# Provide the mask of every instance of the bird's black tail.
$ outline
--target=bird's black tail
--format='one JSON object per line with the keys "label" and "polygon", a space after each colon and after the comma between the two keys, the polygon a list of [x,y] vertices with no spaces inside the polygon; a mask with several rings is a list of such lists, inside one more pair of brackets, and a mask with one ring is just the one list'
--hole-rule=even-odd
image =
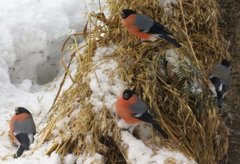
{"label": "bird's black tail", "polygon": [[181,44],[177,42],[177,40],[173,38],[169,35],[159,35],[159,37],[165,40],[169,43],[173,45],[177,48],[180,48],[182,45]]}
{"label": "bird's black tail", "polygon": [[21,144],[17,151],[16,155],[13,157],[17,158],[21,156],[25,150],[29,150],[30,141],[27,134],[23,133],[19,133],[21,134],[18,134],[15,136],[16,138],[20,143]]}
{"label": "bird's black tail", "polygon": [[223,93],[221,92],[217,92],[217,106],[220,108],[222,108],[223,104]]}
{"label": "bird's black tail", "polygon": [[168,139],[168,135],[158,124],[154,121],[151,123],[153,127],[157,130],[158,130],[159,133],[166,139]]}
{"label": "bird's black tail", "polygon": [[17,158],[21,156],[26,149],[21,145],[20,145],[15,155],[14,154],[14,158]]}

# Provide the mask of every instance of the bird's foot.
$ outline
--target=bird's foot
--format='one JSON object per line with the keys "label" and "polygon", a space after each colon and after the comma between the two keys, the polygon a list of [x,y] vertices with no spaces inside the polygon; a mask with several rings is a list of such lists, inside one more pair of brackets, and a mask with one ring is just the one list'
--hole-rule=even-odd
{"label": "bird's foot", "polygon": [[127,128],[122,128],[121,131],[129,131],[127,132],[131,133],[130,130],[131,126]]}
{"label": "bird's foot", "polygon": [[14,159],[20,157],[16,154],[15,153],[13,157]]}

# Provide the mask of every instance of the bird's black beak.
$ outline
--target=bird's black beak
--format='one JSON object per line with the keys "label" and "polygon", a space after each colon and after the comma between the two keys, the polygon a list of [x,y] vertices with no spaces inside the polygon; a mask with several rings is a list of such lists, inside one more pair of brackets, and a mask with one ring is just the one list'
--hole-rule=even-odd
{"label": "bird's black beak", "polygon": [[126,18],[126,14],[122,11],[121,13],[121,17],[124,18]]}
{"label": "bird's black beak", "polygon": [[18,115],[19,113],[19,111],[17,107],[15,110],[15,114]]}

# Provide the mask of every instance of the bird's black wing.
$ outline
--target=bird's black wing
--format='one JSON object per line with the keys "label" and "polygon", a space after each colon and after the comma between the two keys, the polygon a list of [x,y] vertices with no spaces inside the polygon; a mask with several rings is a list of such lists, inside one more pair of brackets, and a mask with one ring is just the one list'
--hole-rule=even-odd
{"label": "bird's black wing", "polygon": [[27,134],[25,133],[19,133],[21,134],[17,134],[16,137],[16,138],[19,142],[25,149],[26,150],[28,150],[29,149],[30,141]]}
{"label": "bird's black wing", "polygon": [[172,33],[165,27],[159,23],[155,21],[154,22],[153,26],[149,29],[148,33],[155,34],[163,34],[172,35]]}
{"label": "bird's black wing", "polygon": [[217,104],[219,108],[222,108],[223,104],[223,91],[216,91],[217,93]]}
{"label": "bird's black wing", "polygon": [[223,84],[222,89],[223,94],[228,90],[229,86],[227,84]]}
{"label": "bird's black wing", "polygon": [[169,136],[168,135],[157,123],[153,120],[152,125],[165,139],[168,139]]}
{"label": "bird's black wing", "polygon": [[150,112],[146,110],[145,112],[140,115],[133,114],[133,118],[134,117],[144,122],[150,123],[151,125],[153,118],[153,116],[149,113]]}
{"label": "bird's black wing", "polygon": [[133,115],[133,116],[138,119],[144,122],[149,123],[154,127],[152,128],[154,128],[166,139],[168,139],[168,136],[166,132],[153,120],[153,116],[148,112],[150,111],[147,111],[145,112],[141,115],[140,116],[138,115],[139,116]]}

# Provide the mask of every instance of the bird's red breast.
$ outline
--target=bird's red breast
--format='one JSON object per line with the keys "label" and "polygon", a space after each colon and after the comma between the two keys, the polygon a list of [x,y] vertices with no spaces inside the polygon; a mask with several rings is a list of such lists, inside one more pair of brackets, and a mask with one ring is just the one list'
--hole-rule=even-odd
{"label": "bird's red breast", "polygon": [[137,119],[132,116],[132,113],[130,107],[132,105],[137,102],[137,97],[138,96],[134,95],[128,100],[126,100],[122,98],[122,96],[118,98],[115,105],[117,114],[126,122],[130,124],[133,124],[141,122],[141,120]]}
{"label": "bird's red breast", "polygon": [[152,35],[144,32],[141,32],[139,28],[136,26],[134,24],[136,18],[136,14],[132,14],[126,18],[122,20],[123,25],[127,30],[130,33],[142,39],[150,39]]}
{"label": "bird's red breast", "polygon": [[10,140],[14,143],[18,143],[18,141],[15,136],[14,133],[14,122],[17,121],[23,121],[30,117],[30,115],[26,113],[24,113],[17,115],[15,114],[12,118],[10,122],[10,127],[9,136]]}

